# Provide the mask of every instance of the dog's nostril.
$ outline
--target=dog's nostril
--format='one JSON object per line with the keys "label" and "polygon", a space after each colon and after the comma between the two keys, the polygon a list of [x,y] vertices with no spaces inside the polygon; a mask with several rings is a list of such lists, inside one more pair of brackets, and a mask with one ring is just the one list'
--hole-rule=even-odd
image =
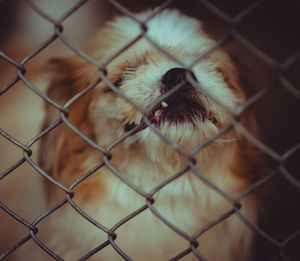
{"label": "dog's nostril", "polygon": [[[164,74],[161,80],[163,87],[166,91],[171,89],[178,85],[179,84],[187,81],[186,78],[186,76],[188,72],[185,68],[172,68]],[[191,72],[191,76],[196,80],[196,79],[195,75]]]}

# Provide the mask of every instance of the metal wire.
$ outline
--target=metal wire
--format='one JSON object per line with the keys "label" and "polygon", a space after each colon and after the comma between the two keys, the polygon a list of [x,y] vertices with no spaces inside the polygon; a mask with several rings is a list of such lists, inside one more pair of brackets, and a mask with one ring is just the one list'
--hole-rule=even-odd
{"label": "metal wire", "polygon": [[[162,10],[171,5],[174,1],[170,0],[166,1],[143,21],[139,20],[132,12],[115,0],[108,0],[112,7],[135,22],[140,26],[140,34],[101,63],[95,60],[74,44],[63,34],[64,22],[90,0],[80,0],[59,18],[55,19],[31,0],[23,0],[26,5],[38,15],[53,25],[53,34],[37,48],[33,50],[19,62],[18,62],[0,50],[0,57],[16,69],[18,76],[0,90],[1,96],[21,81],[32,91],[58,112],[60,118],[24,145],[10,134],[0,128],[0,134],[8,141],[22,151],[24,156],[0,174],[0,181],[9,175],[26,162],[45,179],[51,182],[65,194],[65,198],[39,216],[32,222],[25,220],[7,206],[0,202],[0,208],[23,226],[29,228],[29,233],[17,243],[0,255],[0,260],[4,260],[21,246],[30,240],[34,242],[51,257],[56,260],[64,260],[38,238],[39,233],[38,224],[63,206],[68,204],[84,219],[91,223],[96,228],[107,234],[107,240],[85,254],[78,260],[86,260],[108,246],[112,247],[124,260],[133,260],[117,244],[118,229],[126,223],[147,210],[178,235],[189,243],[189,247],[175,256],[170,260],[179,260],[192,253],[198,260],[207,260],[198,250],[198,238],[204,233],[233,215],[237,216],[258,235],[262,237],[278,250],[278,254],[269,258],[269,260],[286,260],[291,261],[288,256],[287,245],[300,237],[300,231],[295,231],[283,240],[279,241],[248,220],[240,211],[242,207],[241,200],[278,176],[285,178],[294,188],[300,191],[300,182],[285,166],[286,161],[300,150],[300,143],[294,145],[282,154],[277,153],[252,135],[240,124],[239,117],[246,109],[280,86],[300,101],[300,91],[287,78],[284,73],[300,59],[300,51],[296,52],[281,63],[277,62],[241,35],[237,28],[245,19],[261,6],[264,1],[254,1],[232,18],[210,0],[197,0],[207,9],[229,25],[230,29],[224,38],[218,41],[215,46],[188,65],[174,57],[147,35],[148,23]],[[148,115],[154,107],[182,86],[177,86],[145,110],[136,104],[123,94],[107,78],[107,66],[117,57],[142,38],[147,40],[163,55],[191,71],[196,64],[218,48],[224,46],[227,42],[235,41],[242,45],[261,61],[276,71],[277,75],[275,81],[250,97],[233,112],[230,112],[232,119],[231,123],[218,133],[202,144],[198,144],[190,154],[177,144],[163,135],[149,120]],[[235,128],[251,143],[277,162],[277,167],[274,171],[263,177],[235,197],[230,196],[211,181],[196,167],[195,155],[219,137]],[[187,158],[188,162],[186,166],[158,185],[149,192],[144,191],[129,180],[110,162],[113,157],[112,149],[125,140],[140,128],[142,124],[145,124],[160,137],[162,141]],[[144,114],[143,123],[129,131],[106,147],[100,146],[81,132],[68,120],[69,114],[68,108],[74,103],[79,100],[102,81],[118,95]],[[190,235],[170,222],[154,206],[155,194],[186,173],[190,171],[209,187],[232,205],[232,209],[216,218],[204,227],[200,227],[194,235]],[[91,84],[75,95],[61,106],[33,85],[26,77],[26,65],[31,59],[44,51],[54,40],[58,40],[71,50],[97,69],[99,73],[98,78]],[[60,126],[63,125],[78,136],[91,147],[104,154],[103,161],[91,168],[68,186],[63,185],[38,166],[31,158],[32,154],[31,146]],[[110,228],[105,227],[82,209],[71,199],[75,196],[74,188],[104,166],[108,167],[116,177],[145,200],[144,204]],[[220,101],[212,97],[216,103],[228,110]],[[205,92],[201,86],[197,86],[201,91]]]}

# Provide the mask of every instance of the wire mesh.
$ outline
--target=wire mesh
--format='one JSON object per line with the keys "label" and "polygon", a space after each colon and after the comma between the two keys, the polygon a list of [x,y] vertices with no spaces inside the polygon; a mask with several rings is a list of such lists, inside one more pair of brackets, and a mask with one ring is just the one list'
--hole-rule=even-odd
{"label": "wire mesh", "polygon": [[[65,194],[65,198],[39,216],[32,222],[25,220],[6,205],[0,202],[0,208],[23,226],[27,227],[29,231],[27,235],[0,255],[0,260],[4,260],[24,244],[29,241],[33,241],[54,260],[64,260],[39,239],[39,223],[67,204],[97,229],[101,230],[107,234],[107,241],[103,242],[80,258],[78,260],[86,260],[108,246],[112,246],[115,251],[125,260],[132,260],[117,244],[118,229],[131,220],[146,210],[148,210],[173,231],[189,243],[189,247],[175,256],[172,260],[179,260],[191,252],[199,260],[206,260],[198,250],[198,238],[205,232],[231,216],[236,215],[259,236],[270,243],[276,249],[267,260],[290,260],[287,247],[291,242],[298,242],[300,236],[300,230],[295,231],[283,240],[279,240],[266,232],[258,226],[251,223],[240,211],[242,199],[278,176],[284,177],[286,181],[296,189],[300,191],[300,182],[291,171],[284,164],[300,150],[300,143],[295,144],[282,154],[277,152],[256,138],[241,125],[239,118],[244,111],[270,93],[279,85],[298,100],[300,99],[300,91],[286,76],[286,71],[299,61],[300,49],[282,62],[277,62],[245,38],[237,29],[244,20],[262,5],[264,1],[253,1],[233,17],[228,16],[224,11],[211,1],[198,0],[199,4],[217,16],[225,23],[229,25],[230,30],[214,47],[196,59],[187,69],[191,69],[201,60],[217,48],[231,41],[235,41],[244,47],[254,56],[277,72],[276,77],[272,83],[254,94],[250,97],[234,111],[231,123],[215,136],[210,138],[205,144],[199,144],[192,153],[186,151],[171,140],[164,136],[158,129],[153,126],[147,116],[151,110],[165,98],[173,93],[168,93],[154,104],[146,111],[130,100],[107,79],[107,66],[127,49],[143,38],[149,41],[160,53],[181,64],[178,60],[160,46],[147,35],[148,22],[162,10],[169,7],[174,1],[166,1],[149,16],[145,21],[141,21],[128,9],[115,0],[108,0],[109,4],[119,12],[139,24],[141,30],[139,35],[128,44],[101,63],[95,60],[74,44],[64,35],[64,22],[86,4],[89,0],[81,0],[57,19],[50,16],[32,0],[24,0],[26,5],[48,22],[52,24],[54,32],[49,38],[32,51],[19,62],[15,60],[7,54],[0,51],[0,57],[17,70],[16,77],[7,84],[1,87],[1,96],[14,88],[18,82],[22,82],[41,99],[59,112],[61,118],[34,137],[25,144],[23,144],[10,134],[1,129],[0,133],[4,138],[23,152],[23,156],[0,175],[0,181],[5,178],[26,162],[45,179],[52,183]],[[123,98],[144,114],[143,123],[153,130],[164,142],[187,158],[188,162],[186,166],[149,192],[144,191],[129,180],[110,163],[113,156],[112,150],[142,126],[137,126],[106,147],[101,146],[78,130],[68,119],[70,115],[68,109],[75,102],[83,97],[103,80],[115,93]],[[218,137],[234,127],[251,143],[257,147],[276,162],[276,168],[244,191],[237,197],[230,196],[207,178],[196,166],[194,156]],[[190,235],[173,224],[162,215],[154,206],[154,195],[166,186],[190,170],[209,187],[231,203],[232,209],[213,220],[207,226],[200,228],[194,235]],[[39,55],[56,40],[59,40],[68,48],[99,70],[98,78],[83,90],[62,105],[60,105],[31,83],[27,78],[26,64]],[[103,161],[92,167],[69,186],[65,186],[47,173],[32,159],[31,146],[60,126],[66,126],[93,148],[104,154]],[[145,199],[145,204],[110,228],[104,226],[78,206],[73,200],[75,194],[74,188],[104,166],[110,169],[113,174],[135,192]],[[172,91],[174,92],[182,86],[178,86]]]}

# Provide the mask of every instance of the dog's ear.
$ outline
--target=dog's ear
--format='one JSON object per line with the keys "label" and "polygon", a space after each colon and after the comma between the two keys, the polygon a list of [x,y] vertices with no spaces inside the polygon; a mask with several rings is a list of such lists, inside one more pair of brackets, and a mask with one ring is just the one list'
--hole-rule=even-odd
{"label": "dog's ear", "polygon": [[236,96],[242,100],[246,99],[245,98],[245,95],[243,90],[241,89],[237,70],[234,65],[231,58],[227,53],[220,49],[216,50],[210,54],[211,59],[215,61],[216,64],[218,64],[217,71],[223,76],[224,80],[227,85],[233,92]]}
{"label": "dog's ear", "polygon": [[[63,183],[69,182],[60,176],[67,165],[79,165],[75,163],[73,164],[69,161],[80,160],[74,155],[84,151],[87,146],[86,142],[71,130],[65,123],[62,123],[55,128],[41,139],[39,158],[39,166],[48,174]],[[87,62],[80,58],[74,57],[70,58],[58,58],[52,59],[49,63],[51,78],[47,92],[47,96],[61,106],[62,106],[75,95],[84,89],[98,77],[97,70]],[[69,113],[67,120],[85,135],[91,138],[93,136],[92,127],[88,119],[88,108],[93,90],[91,90],[77,100],[66,109]],[[49,103],[45,104],[46,116],[42,128],[44,130],[61,118],[61,111]]]}

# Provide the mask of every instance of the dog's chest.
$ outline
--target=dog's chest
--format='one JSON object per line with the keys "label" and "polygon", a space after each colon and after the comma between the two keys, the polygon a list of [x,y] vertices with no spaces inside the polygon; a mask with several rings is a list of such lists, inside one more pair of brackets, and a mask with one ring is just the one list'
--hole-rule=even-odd
{"label": "dog's chest", "polygon": [[[84,205],[84,209],[96,221],[116,235],[114,242],[121,251],[133,260],[169,260],[190,247],[189,239],[213,220],[230,209],[230,204],[193,174],[187,173],[165,186],[161,186],[161,181],[156,179],[153,169],[139,167],[135,169],[129,169],[133,175],[126,176],[133,186],[128,184],[110,172],[102,173],[102,180],[106,188],[105,192],[88,206]],[[205,233],[197,240],[202,253],[212,261],[234,261],[233,254],[236,248],[232,246],[241,242],[243,237],[249,237],[237,217],[233,217]],[[82,224],[80,215],[74,218],[74,209],[68,216],[64,214],[63,230],[67,221],[76,227],[76,231],[72,230],[64,231],[71,236],[62,240],[71,245],[72,251],[68,247],[62,248],[61,239],[55,243],[61,248],[60,252],[67,256],[66,260],[74,260],[85,253],[108,240],[108,233],[104,232],[88,223]],[[91,260],[124,260],[116,251],[112,245],[108,245],[91,258]],[[184,260],[197,260],[193,254],[189,254]],[[78,239],[78,234],[86,235],[84,242]],[[155,201],[148,200],[146,195],[151,196]],[[70,238],[77,239],[70,244]],[[219,249],[218,253],[210,249]],[[226,238],[226,242],[218,239]],[[237,232],[236,226],[241,227]],[[125,170],[120,170],[123,174]],[[73,231],[77,234],[72,235]]]}
{"label": "dog's chest", "polygon": [[[102,222],[107,227],[113,230],[117,237],[115,241],[119,248],[127,255],[134,260],[169,260],[178,253],[189,247],[189,242],[175,231],[183,231],[184,234],[194,234],[199,227],[199,215],[197,210],[199,206],[194,199],[181,198],[180,196],[170,195],[170,191],[160,191],[157,195],[153,194],[154,202],[147,201],[147,199],[122,182],[114,181],[115,184],[110,184],[110,191],[96,215],[98,220]],[[102,252],[103,260],[122,260],[110,246],[111,250]]]}

